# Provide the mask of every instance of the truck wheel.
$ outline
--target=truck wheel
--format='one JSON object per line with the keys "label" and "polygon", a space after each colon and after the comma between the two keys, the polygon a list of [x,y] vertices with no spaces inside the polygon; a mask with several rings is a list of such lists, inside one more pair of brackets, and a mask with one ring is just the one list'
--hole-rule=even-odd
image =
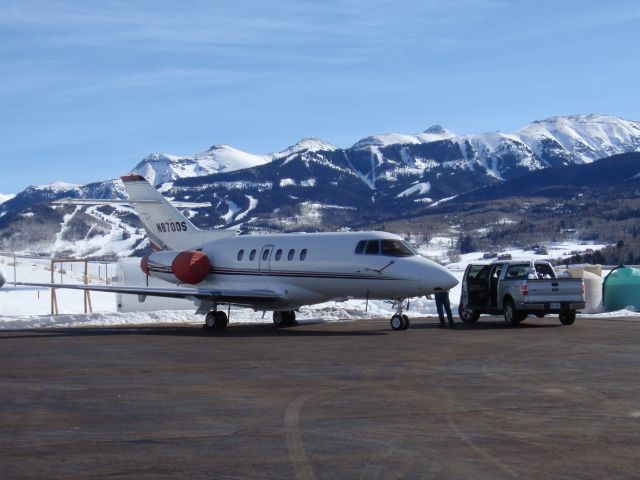
{"label": "truck wheel", "polygon": [[471,324],[476,322],[480,318],[480,313],[472,309],[468,309],[461,303],[458,309],[459,316],[462,321],[467,324]]}
{"label": "truck wheel", "polygon": [[572,325],[575,321],[576,313],[574,312],[564,312],[559,314],[559,318],[562,325]]}
{"label": "truck wheel", "polygon": [[519,312],[515,307],[513,300],[507,299],[504,304],[504,314],[505,322],[509,325],[516,326],[526,317],[525,313],[523,317],[523,312]]}

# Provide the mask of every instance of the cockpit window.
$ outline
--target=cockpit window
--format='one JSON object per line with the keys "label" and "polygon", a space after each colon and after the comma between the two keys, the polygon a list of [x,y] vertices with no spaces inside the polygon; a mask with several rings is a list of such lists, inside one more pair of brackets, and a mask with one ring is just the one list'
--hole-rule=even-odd
{"label": "cockpit window", "polygon": [[404,257],[413,256],[414,252],[407,247],[402,241],[398,240],[381,240],[381,251],[382,255],[388,256],[399,257]]}
{"label": "cockpit window", "polygon": [[415,255],[420,255],[416,248],[415,247],[411,242],[404,240],[401,242]]}
{"label": "cockpit window", "polygon": [[380,241],[378,240],[369,240],[366,246],[365,253],[369,255],[378,255],[380,251]]}
{"label": "cockpit window", "polygon": [[361,254],[363,253],[366,242],[365,240],[360,240],[362,241],[359,241],[355,249],[355,254]]}

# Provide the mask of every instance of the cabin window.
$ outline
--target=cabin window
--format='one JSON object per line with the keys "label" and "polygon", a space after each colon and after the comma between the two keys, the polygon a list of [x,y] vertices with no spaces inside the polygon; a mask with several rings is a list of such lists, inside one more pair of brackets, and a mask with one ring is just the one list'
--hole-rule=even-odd
{"label": "cabin window", "polygon": [[269,249],[265,249],[262,254],[262,261],[267,261],[268,257],[269,257],[270,251]]}
{"label": "cabin window", "polygon": [[306,259],[307,253],[307,249],[303,249],[300,253],[300,260],[303,261]]}
{"label": "cabin window", "polygon": [[290,249],[288,253],[288,260],[291,261],[293,260],[295,253],[295,249]]}
{"label": "cabin window", "polygon": [[381,240],[381,251],[382,255],[397,257],[405,257],[414,256],[414,254],[402,241],[398,240]]}
{"label": "cabin window", "polygon": [[237,256],[237,260],[240,261],[243,259],[244,254],[244,250],[243,249],[239,251]]}
{"label": "cabin window", "polygon": [[256,250],[254,249],[252,250],[251,250],[249,258],[250,262],[251,261],[255,260],[256,254]]}
{"label": "cabin window", "polygon": [[278,261],[281,259],[283,251],[281,250],[283,249],[278,249],[275,255],[275,260]]}
{"label": "cabin window", "polygon": [[369,240],[367,243],[365,253],[369,255],[378,255],[380,252],[380,244],[379,240]]}
{"label": "cabin window", "polygon": [[366,240],[363,240],[359,241],[355,249],[355,254],[362,254],[364,250],[366,244]]}

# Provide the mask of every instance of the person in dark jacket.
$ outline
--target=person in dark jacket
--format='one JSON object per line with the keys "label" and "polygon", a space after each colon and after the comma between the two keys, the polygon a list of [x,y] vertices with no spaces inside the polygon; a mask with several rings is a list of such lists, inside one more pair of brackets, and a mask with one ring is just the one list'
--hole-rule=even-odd
{"label": "person in dark jacket", "polygon": [[446,327],[444,313],[445,310],[448,320],[449,328],[455,328],[450,305],[449,295],[448,291],[441,292],[435,293],[435,299],[437,311],[439,316],[440,324],[440,328]]}

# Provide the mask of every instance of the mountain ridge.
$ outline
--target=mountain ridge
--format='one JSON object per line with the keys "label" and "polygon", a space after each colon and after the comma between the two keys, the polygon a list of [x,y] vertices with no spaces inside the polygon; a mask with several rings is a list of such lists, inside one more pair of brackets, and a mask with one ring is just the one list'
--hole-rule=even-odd
{"label": "mountain ridge", "polygon": [[[640,123],[605,115],[590,114],[551,118],[534,122],[513,133],[496,132],[473,135],[456,135],[439,125],[432,126],[419,135],[385,134],[366,137],[347,148],[340,148],[315,137],[304,138],[282,151],[264,155],[255,155],[220,143],[203,152],[189,156],[154,154],[147,155],[131,172],[145,176],[168,197],[180,200],[212,203],[212,208],[192,210],[187,213],[196,225],[203,228],[238,226],[246,230],[264,231],[318,230],[377,224],[396,215],[405,218],[421,215],[430,206],[449,198],[489,187],[494,188],[531,173],[555,167],[589,164],[599,155],[604,155],[640,151]],[[65,196],[89,198],[125,198],[124,190],[119,178],[85,185],[55,184],[28,188],[0,205],[0,243],[8,245],[12,239],[28,244],[30,240],[20,236],[10,223],[17,222],[27,226],[45,212],[56,212],[56,218],[64,230],[66,223],[62,210],[34,208],[40,204]],[[120,228],[130,235],[136,224],[129,212],[107,212],[110,217],[122,216]],[[81,218],[83,222],[106,215],[95,210],[83,209],[89,215]],[[119,220],[111,219],[113,226],[100,225],[112,235]],[[76,227],[78,235],[91,229]]]}

